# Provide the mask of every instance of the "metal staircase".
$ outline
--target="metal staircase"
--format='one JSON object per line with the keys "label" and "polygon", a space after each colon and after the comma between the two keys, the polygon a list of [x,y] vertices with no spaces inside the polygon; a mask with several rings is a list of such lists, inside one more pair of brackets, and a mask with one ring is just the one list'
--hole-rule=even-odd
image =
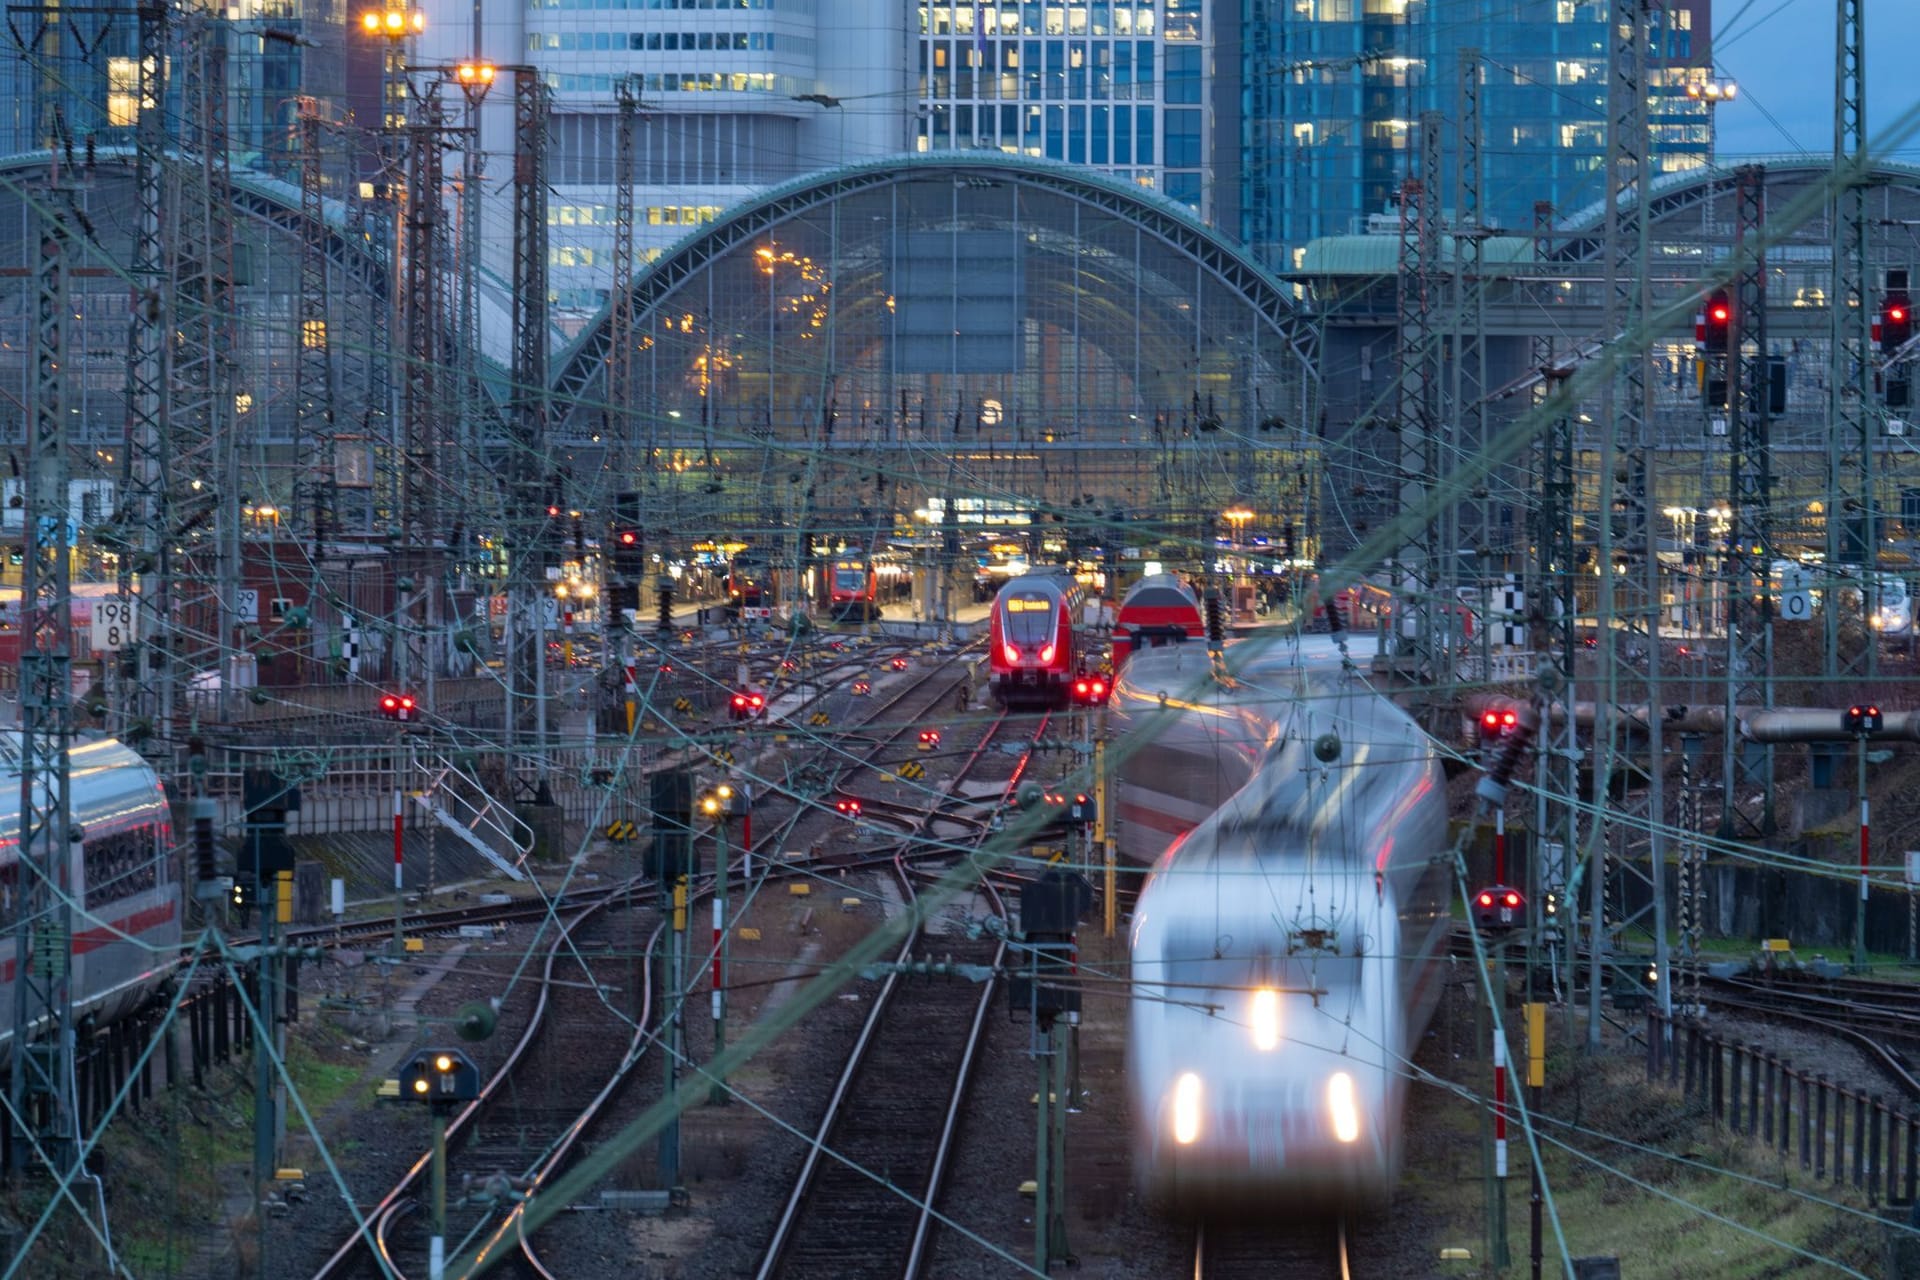
{"label": "metal staircase", "polygon": [[504,805],[495,799],[477,779],[444,757],[438,757],[424,789],[413,794],[414,801],[444,827],[472,847],[512,880],[525,881],[526,874],[519,865],[534,846],[535,831]]}

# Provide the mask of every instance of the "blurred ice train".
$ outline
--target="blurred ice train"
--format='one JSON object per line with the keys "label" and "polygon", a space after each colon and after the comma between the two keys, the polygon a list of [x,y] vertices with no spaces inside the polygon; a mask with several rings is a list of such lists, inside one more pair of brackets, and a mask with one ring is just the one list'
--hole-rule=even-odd
{"label": "blurred ice train", "polygon": [[[151,998],[175,971],[182,935],[181,907],[167,799],[157,776],[139,755],[115,740],[77,742],[69,749],[71,833],[67,870],[72,888],[73,971],[71,992],[74,1015],[92,1014],[105,1022],[129,1013]],[[12,921],[20,888],[21,734],[0,732],[0,915]],[[10,939],[0,959],[0,1008],[12,1009],[16,962]],[[11,1018],[0,1031],[0,1041],[11,1037]]]}
{"label": "blurred ice train", "polygon": [[1011,706],[1023,702],[1056,707],[1066,706],[1072,682],[1085,657],[1080,624],[1085,591],[1065,569],[1026,573],[1007,582],[996,596],[990,610],[989,640],[991,692],[1002,705]]}
{"label": "blurred ice train", "polygon": [[1450,877],[1443,780],[1430,739],[1394,704],[1338,677],[1301,674],[1267,658],[1242,662],[1231,687],[1209,681],[1207,654],[1197,645],[1135,654],[1114,692],[1123,731],[1142,740],[1123,756],[1118,811],[1121,850],[1156,862],[1136,906],[1131,942],[1133,986],[1127,1056],[1137,1179],[1142,1191],[1177,1213],[1279,1205],[1364,1206],[1389,1199],[1400,1167],[1408,1066],[1438,1000],[1449,925]]}

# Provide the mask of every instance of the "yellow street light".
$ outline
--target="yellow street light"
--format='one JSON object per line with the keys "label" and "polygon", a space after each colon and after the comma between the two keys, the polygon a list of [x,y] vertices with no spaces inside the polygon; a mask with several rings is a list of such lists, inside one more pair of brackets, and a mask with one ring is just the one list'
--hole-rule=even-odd
{"label": "yellow street light", "polygon": [[361,13],[361,25],[365,33],[396,41],[423,33],[426,27],[426,15],[422,9],[396,9],[370,10]]}
{"label": "yellow street light", "polygon": [[497,70],[493,64],[483,63],[463,63],[456,66],[454,79],[464,87],[469,87],[491,85],[496,78]]}

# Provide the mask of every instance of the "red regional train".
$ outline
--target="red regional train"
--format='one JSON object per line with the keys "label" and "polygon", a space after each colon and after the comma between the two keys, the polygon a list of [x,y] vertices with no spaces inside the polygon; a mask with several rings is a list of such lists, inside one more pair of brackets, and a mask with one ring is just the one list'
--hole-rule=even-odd
{"label": "red regional train", "polygon": [[749,619],[770,619],[778,599],[773,570],[763,555],[753,551],[745,551],[733,556],[725,580],[727,597],[724,608],[730,613]]}
{"label": "red regional train", "polygon": [[1205,627],[1199,598],[1183,580],[1170,572],[1145,576],[1128,591],[1116,616],[1111,649],[1113,665],[1116,672],[1133,652],[1205,637]]}
{"label": "red regional train", "polygon": [[1001,588],[991,607],[989,640],[992,694],[1001,704],[1031,703],[1064,707],[1084,655],[1080,621],[1085,589],[1064,570],[1032,572],[1013,579]]}
{"label": "red regional train", "polygon": [[882,615],[882,603],[901,600],[910,592],[911,582],[908,566],[897,556],[881,553],[869,557],[843,556],[834,562],[830,581],[830,602],[833,615],[838,619],[859,621],[879,619]]}

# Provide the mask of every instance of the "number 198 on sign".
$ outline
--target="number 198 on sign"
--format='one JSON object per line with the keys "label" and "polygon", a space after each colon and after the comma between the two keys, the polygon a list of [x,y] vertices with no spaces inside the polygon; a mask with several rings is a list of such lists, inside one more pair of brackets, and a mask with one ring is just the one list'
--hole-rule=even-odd
{"label": "number 198 on sign", "polygon": [[124,598],[95,600],[93,608],[90,630],[91,648],[97,651],[117,651],[134,645],[137,640],[137,607],[135,602]]}

